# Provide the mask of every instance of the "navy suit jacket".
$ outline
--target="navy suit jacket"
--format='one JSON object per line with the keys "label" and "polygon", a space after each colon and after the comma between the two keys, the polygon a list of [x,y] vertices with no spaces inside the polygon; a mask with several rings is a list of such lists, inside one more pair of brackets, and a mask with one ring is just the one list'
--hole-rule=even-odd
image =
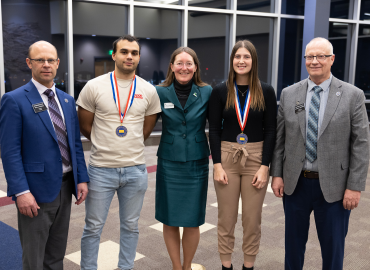
{"label": "navy suit jacket", "polygon": [[[50,117],[47,110],[37,113],[34,112],[32,104],[42,103],[43,101],[35,85],[31,82],[13,91],[4,94],[1,100],[0,117],[0,133],[1,155],[6,179],[8,184],[7,195],[12,196],[15,200],[15,195],[24,191],[29,190],[35,198],[37,203],[46,203],[54,201],[61,189],[63,172],[62,167],[62,160],[55,131]],[[75,187],[74,192],[75,197],[77,193],[77,184],[84,182],[89,182],[80,136],[79,122],[77,117],[75,101],[71,96],[56,88],[56,93],[63,111],[69,146]]]}

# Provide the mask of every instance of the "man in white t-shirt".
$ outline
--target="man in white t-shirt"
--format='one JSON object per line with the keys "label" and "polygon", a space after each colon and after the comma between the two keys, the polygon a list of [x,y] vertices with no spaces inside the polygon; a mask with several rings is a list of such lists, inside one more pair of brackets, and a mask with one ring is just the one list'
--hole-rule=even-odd
{"label": "man in white t-shirt", "polygon": [[120,227],[120,249],[118,267],[122,270],[133,269],[139,232],[138,227],[138,222],[148,181],[144,153],[144,142],[149,136],[156,122],[157,114],[161,111],[160,102],[155,87],[136,75],[135,71],[140,59],[140,45],[135,37],[128,35],[118,38],[113,44],[113,52],[112,57],[115,62],[115,71],[90,80],[82,90],[77,101],[80,125],[82,134],[92,141],[92,145],[88,173],[90,177],[89,192],[86,201],[86,223],[81,241],[81,269],[97,269],[97,260],[101,233],[107,217],[113,196],[117,192],[119,203]]}

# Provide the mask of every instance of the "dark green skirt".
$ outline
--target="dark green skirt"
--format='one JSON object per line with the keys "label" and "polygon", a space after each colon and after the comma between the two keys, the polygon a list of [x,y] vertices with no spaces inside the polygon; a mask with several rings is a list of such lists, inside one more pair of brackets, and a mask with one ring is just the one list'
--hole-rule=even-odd
{"label": "dark green skirt", "polygon": [[208,157],[200,160],[184,162],[176,162],[158,158],[156,181],[156,194],[155,217],[157,220],[169,226],[184,227],[197,227],[204,224],[208,185],[209,161]]}

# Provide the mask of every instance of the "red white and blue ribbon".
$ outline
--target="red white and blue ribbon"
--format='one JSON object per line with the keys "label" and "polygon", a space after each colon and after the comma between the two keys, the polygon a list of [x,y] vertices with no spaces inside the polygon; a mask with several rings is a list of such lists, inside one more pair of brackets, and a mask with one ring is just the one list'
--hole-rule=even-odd
{"label": "red white and blue ribbon", "polygon": [[133,102],[135,96],[136,86],[136,75],[134,75],[133,81],[131,85],[125,109],[122,113],[121,110],[119,94],[117,80],[116,78],[115,71],[114,71],[110,73],[110,77],[113,94],[113,97],[119,112],[121,124],[123,120],[131,106]]}
{"label": "red white and blue ribbon", "polygon": [[238,91],[237,85],[235,81],[234,83],[234,89],[236,94],[235,103],[235,107],[238,120],[242,132],[243,134],[244,128],[245,128],[249,112],[250,106],[250,96],[251,98],[249,87],[248,87],[246,95],[246,98],[244,103],[244,107],[241,107]]}

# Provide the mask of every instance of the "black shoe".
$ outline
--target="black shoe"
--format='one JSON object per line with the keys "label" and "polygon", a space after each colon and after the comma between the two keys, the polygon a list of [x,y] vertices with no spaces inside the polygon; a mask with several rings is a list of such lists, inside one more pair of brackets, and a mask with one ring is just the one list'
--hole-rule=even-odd
{"label": "black shoe", "polygon": [[230,266],[232,267],[228,268],[222,265],[222,270],[233,270],[233,265],[232,265]]}
{"label": "black shoe", "polygon": [[254,267],[248,268],[244,266],[244,263],[243,266],[242,270],[254,270]]}

